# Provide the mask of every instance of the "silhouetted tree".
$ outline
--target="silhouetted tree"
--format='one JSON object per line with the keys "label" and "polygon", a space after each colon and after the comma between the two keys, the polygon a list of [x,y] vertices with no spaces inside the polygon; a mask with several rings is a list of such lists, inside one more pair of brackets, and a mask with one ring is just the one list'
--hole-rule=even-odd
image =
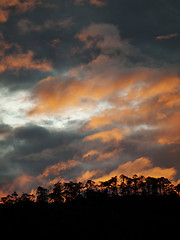
{"label": "silhouetted tree", "polygon": [[102,191],[104,191],[110,195],[117,195],[117,176],[115,176],[108,180],[100,183],[101,192]]}
{"label": "silhouetted tree", "polygon": [[93,191],[97,190],[97,188],[96,183],[92,180],[87,180],[86,184],[85,184],[84,188],[90,190],[95,190]]}
{"label": "silhouetted tree", "polygon": [[49,194],[50,199],[54,202],[56,203],[60,203],[64,202],[63,191],[63,186],[61,182],[56,182],[58,183],[54,184],[54,189],[53,187],[52,193]]}
{"label": "silhouetted tree", "polygon": [[18,200],[19,204],[20,203],[26,204],[34,202],[35,196],[33,194],[23,193],[22,194]]}
{"label": "silhouetted tree", "polygon": [[132,193],[133,188],[132,184],[133,182],[132,178],[126,176],[122,174],[121,176],[120,174],[120,179],[122,179],[122,181],[120,185],[119,184],[120,194],[123,195],[131,195]]}
{"label": "silhouetted tree", "polygon": [[180,184],[177,184],[175,187],[175,189],[180,197]]}
{"label": "silhouetted tree", "polygon": [[12,196],[10,195],[5,196],[7,197],[2,197],[1,199],[4,204],[12,204],[13,203]]}
{"label": "silhouetted tree", "polygon": [[91,200],[96,198],[97,196],[97,194],[98,188],[96,184],[93,180],[87,180],[87,181],[84,186],[84,191],[83,195],[84,195],[86,199]]}
{"label": "silhouetted tree", "polygon": [[119,191],[121,195],[124,195],[126,191],[126,182],[125,184],[126,176],[123,174],[121,174],[119,178],[120,178],[121,182],[119,185]]}
{"label": "silhouetted tree", "polygon": [[146,183],[148,195],[157,195],[158,191],[157,193],[158,187],[158,180],[156,178],[152,177],[148,177],[144,180],[146,180]]}
{"label": "silhouetted tree", "polygon": [[144,176],[140,176],[139,178],[138,187],[141,195],[147,195],[147,191],[146,186],[145,177]]}
{"label": "silhouetted tree", "polygon": [[13,194],[9,195],[5,196],[7,197],[2,197],[1,199],[4,204],[13,204],[17,203],[19,199],[18,200],[18,196],[17,192],[13,192]]}
{"label": "silhouetted tree", "polygon": [[16,191],[14,191],[12,195],[13,199],[13,202],[16,203],[18,202],[18,195]]}
{"label": "silhouetted tree", "polygon": [[82,184],[81,182],[77,183],[72,182],[74,181],[69,181],[71,182],[64,183],[64,188],[63,195],[65,199],[67,202],[70,201],[74,200],[80,193],[81,192]]}
{"label": "silhouetted tree", "polygon": [[160,194],[167,194],[171,192],[171,183],[167,178],[161,177],[159,178],[157,178],[157,182]]}
{"label": "silhouetted tree", "polygon": [[132,188],[134,192],[135,195],[137,195],[138,191],[138,184],[140,179],[136,174],[134,175],[133,176],[131,181],[132,183]]}
{"label": "silhouetted tree", "polygon": [[47,203],[48,201],[48,189],[45,188],[41,186],[39,186],[36,191],[37,197],[37,202],[40,203]]}
{"label": "silhouetted tree", "polygon": [[[48,189],[41,186],[36,189],[37,203],[48,203],[49,198],[53,202],[60,204],[60,203],[69,202],[76,199],[78,202],[83,197],[88,200],[95,200],[102,201],[110,198],[114,196],[145,195],[154,196],[159,195],[163,195],[176,196],[180,195],[180,184],[174,186],[167,178],[163,177],[158,178],[152,177],[147,177],[134,175],[132,178],[122,174],[119,178],[120,181],[118,186],[118,180],[117,176],[113,177],[106,181],[102,181],[99,185],[92,180],[88,180],[84,185],[80,182],[75,182],[71,181],[63,183],[59,182],[55,183],[50,195]],[[31,203],[35,201],[35,196],[32,194],[24,193],[19,197],[16,191],[11,194],[1,198],[2,202],[5,204],[27,203]]]}

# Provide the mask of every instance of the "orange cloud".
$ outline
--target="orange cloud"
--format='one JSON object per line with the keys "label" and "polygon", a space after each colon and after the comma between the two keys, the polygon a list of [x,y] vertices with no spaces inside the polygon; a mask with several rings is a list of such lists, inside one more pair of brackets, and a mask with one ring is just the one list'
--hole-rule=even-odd
{"label": "orange cloud", "polygon": [[93,176],[97,176],[95,175],[100,172],[99,170],[95,170],[91,171],[87,170],[89,171],[84,172],[81,176],[77,177],[77,181],[80,182],[84,182],[93,178]]}
{"label": "orange cloud", "polygon": [[48,71],[52,69],[52,66],[50,62],[46,60],[34,60],[34,54],[33,52],[29,50],[27,53],[19,53],[6,56],[1,59],[0,64],[0,73],[1,73],[7,70],[12,71],[17,71],[21,69],[26,69],[26,70],[30,69],[44,71]]}
{"label": "orange cloud", "polygon": [[99,139],[103,142],[108,142],[112,140],[120,141],[124,138],[124,134],[128,132],[128,130],[121,130],[117,128],[114,129],[109,131],[104,131],[93,134],[86,137],[85,138],[84,140],[87,141],[92,141],[98,139]]}
{"label": "orange cloud", "polygon": [[1,0],[0,3],[0,23],[6,22],[8,19],[9,15],[11,12],[11,10],[9,9],[14,8],[16,12],[16,13],[21,12],[26,12],[26,11],[34,9],[36,6],[42,4],[42,1],[40,0],[26,0],[22,2],[21,0]]}
{"label": "orange cloud", "polygon": [[180,116],[180,111],[177,111],[172,114],[172,115],[167,118],[165,118],[162,124],[163,126],[162,131],[160,131],[156,138],[158,143],[163,144],[168,144],[166,145],[175,144],[180,144],[180,134],[179,136],[180,128],[180,120],[179,122]]}
{"label": "orange cloud", "polygon": [[169,74],[165,73],[158,73],[158,72],[154,75],[154,79],[155,81],[145,83],[148,84],[142,88],[139,94],[139,97],[148,98],[152,98],[159,95],[162,95],[170,93],[179,87],[180,83],[180,78],[176,75]]}
{"label": "orange cloud", "polygon": [[[176,133],[179,129],[178,116],[172,119],[172,117],[178,110],[180,99],[179,95],[180,78],[176,72],[169,72],[162,69],[157,69],[137,67],[126,69],[123,61],[129,56],[132,48],[129,43],[121,39],[118,29],[114,26],[109,24],[91,24],[88,28],[84,29],[75,36],[84,44],[84,50],[91,48],[100,49],[101,54],[88,63],[72,69],[63,77],[49,77],[39,82],[34,89],[32,98],[34,99],[35,107],[29,111],[29,115],[40,114],[62,114],[69,110],[73,109],[76,115],[76,108],[80,107],[88,111],[93,104],[93,113],[89,121],[83,130],[94,129],[102,127],[101,132],[95,133],[85,138],[85,140],[92,141],[98,139],[104,143],[111,141],[111,140],[120,141],[125,137],[125,133],[118,130],[119,126],[123,126],[123,128],[130,129],[129,135],[140,129],[154,130],[154,143],[167,144],[179,143],[179,139]],[[96,111],[95,106],[99,106],[100,102],[105,107]],[[122,56],[114,53],[121,50]],[[102,129],[105,127],[114,130],[109,131]]]}
{"label": "orange cloud", "polygon": [[103,127],[109,125],[111,125],[110,126],[119,122],[121,122],[127,126],[129,121],[132,121],[133,118],[137,116],[137,112],[129,106],[126,106],[126,109],[121,109],[115,108],[111,109],[107,109],[103,112],[97,115],[93,116],[89,122],[87,124],[84,129],[95,129],[99,127]]}
{"label": "orange cloud", "polygon": [[32,188],[35,181],[36,183],[36,178],[32,176],[28,175],[24,173],[23,174],[17,177],[13,182],[14,183],[8,183],[3,186],[1,190],[0,188],[0,194],[1,198],[3,196],[7,196],[9,194],[14,193],[12,192],[16,191],[18,192],[19,188],[21,192],[26,192],[29,190],[27,189],[32,190]]}
{"label": "orange cloud", "polygon": [[10,12],[11,11],[7,10],[0,9],[0,23],[2,23],[7,22]]}
{"label": "orange cloud", "polygon": [[106,4],[107,3],[103,1],[105,0],[90,0],[90,4],[95,5],[101,7],[101,6],[105,6]]}
{"label": "orange cloud", "polygon": [[95,162],[102,161],[110,160],[112,161],[115,156],[119,154],[118,153],[123,149],[117,149],[113,150],[114,151],[104,153],[96,150],[92,150],[87,153],[83,155],[83,159],[87,160],[91,160],[93,158]]}
{"label": "orange cloud", "polygon": [[69,161],[65,163],[66,162],[60,162],[51,166],[48,166],[41,175],[38,176],[38,178],[41,178],[39,179],[46,177],[48,177],[50,175],[59,175],[62,170],[66,170],[74,167],[75,166],[79,165],[80,163],[79,161],[72,159],[74,160],[69,160]]}
{"label": "orange cloud", "polygon": [[37,101],[36,100],[36,105],[29,113],[30,115],[37,114],[57,112],[60,108],[62,111],[71,107],[79,106],[83,106],[84,103],[97,102],[103,101],[110,98],[113,94],[114,97],[120,91],[124,91],[133,84],[144,79],[144,77],[148,74],[148,70],[138,71],[139,72],[129,73],[123,74],[117,78],[113,78],[112,71],[109,72],[106,77],[93,74],[93,76],[87,72],[86,78],[82,80],[77,76],[81,74],[82,68],[70,71],[68,77],[62,78],[49,77],[39,82],[36,86],[34,90],[34,97]]}
{"label": "orange cloud", "polygon": [[83,173],[81,173],[83,174],[76,179],[79,181],[84,182],[91,179],[95,181],[96,182],[105,181],[115,176],[119,176],[118,177],[122,174],[132,177],[135,174],[142,176],[149,177],[147,176],[156,177],[165,177],[173,181],[176,173],[176,170],[173,168],[166,168],[154,167],[150,159],[146,157],[142,157],[140,158],[139,158],[134,161],[130,161],[126,163],[119,165],[116,169],[112,171],[108,174],[105,174],[105,170],[95,170],[89,171],[89,170]]}
{"label": "orange cloud", "polygon": [[[155,72],[151,73],[148,78],[148,72],[146,80],[137,82],[136,81],[124,88],[125,95],[120,96],[114,95],[108,99],[114,107],[112,108],[106,109],[102,112],[92,117],[84,129],[94,129],[103,126],[116,124],[119,122],[123,123],[126,126],[137,126],[143,124],[152,125],[159,128],[166,126],[174,126],[177,118],[174,119],[172,124],[170,123],[171,115],[176,113],[180,104],[180,96],[179,92],[180,78],[174,74],[175,75],[165,75],[164,73]],[[128,87],[127,95],[125,92]],[[152,78],[152,81],[148,80],[150,78]]]}
{"label": "orange cloud", "polygon": [[179,34],[178,33],[174,33],[172,34],[164,35],[156,36],[156,39],[160,40],[165,39],[169,39],[179,36]]}
{"label": "orange cloud", "polygon": [[114,156],[115,156],[120,152],[116,150],[113,150],[115,151],[104,153],[103,153],[100,155],[99,156],[96,160],[97,161],[103,161],[108,160],[112,161]]}
{"label": "orange cloud", "polygon": [[75,4],[80,5],[84,4],[85,2],[89,2],[89,4],[98,6],[99,7],[105,6],[106,4],[107,3],[102,0],[75,0]]}
{"label": "orange cloud", "polygon": [[92,150],[87,153],[83,155],[83,159],[88,158],[90,158],[95,155],[99,155],[102,153],[96,150]]}
{"label": "orange cloud", "polygon": [[119,167],[108,174],[103,176],[96,179],[94,180],[97,181],[104,181],[110,179],[110,178],[115,176],[119,176],[122,174],[129,176],[134,176],[132,175],[136,174],[140,176],[142,175],[146,177],[150,176],[153,177],[165,177],[171,180],[173,180],[176,173],[176,170],[173,168],[166,168],[154,167],[150,159],[146,157],[143,157],[136,159],[134,162],[130,161],[124,164],[117,166]]}

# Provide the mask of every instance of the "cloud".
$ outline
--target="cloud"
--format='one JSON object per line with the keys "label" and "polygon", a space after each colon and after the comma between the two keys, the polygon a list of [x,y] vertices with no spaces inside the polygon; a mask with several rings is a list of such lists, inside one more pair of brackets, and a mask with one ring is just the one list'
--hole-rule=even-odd
{"label": "cloud", "polygon": [[23,1],[17,0],[1,0],[0,5],[0,23],[3,23],[7,21],[11,12],[15,9],[15,12],[18,13],[26,12],[26,11],[34,9],[37,6],[42,4],[42,1],[40,0],[26,0],[22,2]]}
{"label": "cloud", "polygon": [[[76,69],[72,69],[66,77],[49,77],[40,81],[34,88],[32,93],[32,97],[35,101],[36,106],[29,112],[29,115],[42,114],[49,114],[54,113],[61,109],[61,111],[65,111],[69,108],[76,107],[83,107],[88,105],[89,111],[90,111],[91,104],[94,109],[94,103],[100,103],[110,99],[113,96],[119,96],[121,91],[124,95],[134,83],[143,81],[146,76],[148,77],[148,71],[151,77],[150,71],[145,69],[138,72],[135,71],[131,73],[131,71],[127,73],[120,73],[118,69],[113,64],[110,59],[98,58],[86,66],[81,67]],[[113,66],[109,65],[108,71],[104,65],[109,63]],[[81,74],[85,77],[82,79]]]}
{"label": "cloud", "polygon": [[[79,143],[84,136],[78,133],[65,131],[50,130],[36,125],[30,124],[22,127],[14,128],[2,123],[0,126],[0,180],[0,188],[8,190],[31,191],[32,188],[36,188],[38,184],[42,184],[48,185],[48,182],[56,178],[61,174],[68,179],[68,171],[78,166],[82,163],[79,156],[76,157],[77,151],[81,154],[78,148]],[[24,179],[24,175],[27,181],[29,175],[29,182],[27,185],[23,183]],[[72,175],[72,172],[69,172],[69,179]],[[18,186],[21,181],[23,182]],[[13,189],[14,186],[17,189]]]}
{"label": "cloud", "polygon": [[[45,3],[34,4],[37,1],[22,1],[30,4],[17,7],[21,1],[11,1],[12,7],[0,7],[4,24],[13,13],[13,21],[8,21],[0,34],[0,63],[1,81],[9,88],[10,81],[14,88],[8,91],[1,87],[0,94],[0,115],[5,123],[0,128],[0,172],[1,188],[6,189],[28,191],[40,184],[47,186],[59,180],[76,180],[83,181],[87,178],[99,179],[122,173],[129,175],[136,173],[157,176],[163,175],[170,178],[179,177],[179,106],[180,102],[178,70],[173,65],[178,59],[177,43],[169,48],[156,41],[156,50],[152,36],[161,28],[167,33],[167,24],[160,23],[159,11],[154,11],[152,3],[148,3],[139,10],[131,1],[108,1],[108,8],[97,8],[88,5],[101,6],[106,1],[76,1],[81,7],[63,1],[56,3],[62,14],[53,9],[46,8],[40,11],[25,12],[41,6],[45,7]],[[177,25],[172,18],[167,18],[170,26],[177,30]],[[170,16],[163,8],[161,13]],[[145,22],[143,14],[148,15]],[[167,53],[167,49],[171,49],[171,54]],[[21,91],[26,83],[26,90]],[[177,12],[173,19],[179,16]],[[36,44],[31,40],[36,38]],[[10,5],[10,1],[3,2]],[[97,15],[95,9],[99,11]]]}
{"label": "cloud", "polygon": [[31,21],[28,19],[22,19],[17,23],[20,33],[23,34],[28,33],[33,31],[36,32],[40,32],[42,31],[55,29],[58,30],[58,31],[63,29],[64,30],[70,27],[74,24],[72,19],[71,17],[56,21],[48,20],[47,20],[43,23],[45,24],[39,25],[40,24],[35,24]]}
{"label": "cloud", "polygon": [[92,141],[98,139],[99,139],[103,142],[108,142],[112,140],[119,141],[120,141],[124,138],[124,134],[127,133],[127,130],[121,130],[116,128],[114,129],[113,129],[109,131],[104,131],[93,134],[86,137],[85,138],[84,140],[87,141]]}
{"label": "cloud", "polygon": [[50,62],[46,60],[37,60],[33,59],[35,54],[30,50],[26,53],[18,53],[5,56],[0,60],[0,73],[2,73],[6,71],[19,71],[20,69],[33,70],[46,71],[50,71],[52,68],[52,66]]}
{"label": "cloud", "polygon": [[[52,70],[52,63],[49,61],[45,59],[34,59],[35,55],[34,51],[28,50],[27,53],[23,53],[21,48],[22,47],[17,44],[13,43],[8,43],[6,42],[2,33],[0,33],[0,57],[1,55],[0,64],[0,74],[6,71],[19,71],[20,69],[31,70],[48,71]],[[11,53],[8,53],[9,50],[11,50]]]}
{"label": "cloud", "polygon": [[124,149],[121,149],[118,145],[118,147],[117,149],[115,144],[114,146],[114,150],[112,147],[112,149],[108,149],[107,153],[103,148],[102,150],[102,146],[98,148],[101,150],[94,150],[96,149],[91,150],[85,154],[83,155],[82,159],[86,161],[95,162],[93,163],[98,162],[105,162],[110,160],[113,161],[117,158],[118,158],[119,153]]}
{"label": "cloud", "polygon": [[0,8],[0,23],[3,23],[7,21],[9,16],[10,11],[9,10],[5,10]]}
{"label": "cloud", "polygon": [[146,157],[142,157],[137,159],[134,161],[130,161],[124,164],[118,166],[118,168],[114,170],[107,175],[102,176],[97,179],[94,180],[98,181],[102,181],[110,179],[110,178],[115,176],[119,176],[122,174],[132,177],[135,174],[142,176],[140,175],[147,177],[149,176],[154,177],[165,177],[171,180],[173,180],[176,173],[176,170],[173,168],[166,168],[154,167],[150,159]]}
{"label": "cloud", "polygon": [[76,107],[83,107],[88,104],[94,107],[94,103],[109,102],[110,98],[125,94],[128,94],[128,92],[135,84],[143,82],[144,80],[148,81],[153,76],[152,70],[144,67],[130,68],[126,66],[131,66],[131,56],[135,53],[142,55],[135,50],[126,40],[122,40],[119,34],[119,30],[114,26],[110,24],[91,24],[88,28],[84,29],[75,36],[84,44],[84,49],[100,49],[101,53],[88,63],[72,69],[63,77],[49,77],[40,81],[34,88],[32,97],[34,98],[36,106],[29,112],[30,115],[48,113],[50,114],[59,110],[64,111],[69,108]]}
{"label": "cloud", "polygon": [[100,7],[105,6],[107,3],[103,0],[75,0],[75,4],[79,5],[83,5],[86,1],[87,2],[92,5],[94,5]]}
{"label": "cloud", "polygon": [[165,118],[163,123],[161,124],[163,125],[162,128],[157,135],[156,140],[157,138],[157,142],[164,145],[179,144],[180,144],[180,138],[179,134],[180,128],[179,120],[178,120],[180,116],[180,111],[176,110],[178,111],[173,112],[167,119],[167,117]]}
{"label": "cloud", "polygon": [[83,155],[83,159],[90,158],[95,155],[99,155],[102,153],[96,150],[92,150],[87,153]]}
{"label": "cloud", "polygon": [[[63,77],[49,77],[40,81],[33,90],[32,98],[35,102],[35,107],[29,112],[29,116],[33,116],[41,114],[56,114],[60,111],[65,113],[70,109],[74,109],[74,113],[78,107],[86,111],[92,108],[94,112],[83,130],[96,129],[100,131],[86,137],[86,140],[94,140],[99,138],[103,143],[117,138],[110,133],[103,135],[108,130],[98,129],[107,126],[111,129],[118,129],[119,125],[124,128],[130,129],[129,135],[139,129],[156,131],[155,142],[162,144],[169,143],[174,144],[180,142],[176,133],[179,129],[179,124],[173,120],[169,120],[178,113],[179,99],[179,89],[180,79],[176,71],[168,71],[162,68],[152,68],[146,67],[138,63],[130,67],[131,55],[130,50],[132,46],[120,37],[118,29],[114,26],[109,24],[92,24],[75,36],[84,44],[84,50],[89,49],[100,49],[100,53],[96,56],[88,63],[72,69]],[[105,107],[98,110],[100,104]],[[118,135],[122,137],[122,133]],[[168,131],[163,130],[167,128]]]}
{"label": "cloud", "polygon": [[61,172],[62,171],[66,171],[64,170],[70,169],[76,166],[81,164],[81,162],[77,160],[70,160],[65,163],[66,162],[60,162],[54,165],[50,166],[49,165],[39,177],[38,175],[38,178],[42,178],[50,176],[59,176]]}
{"label": "cloud", "polygon": [[5,41],[4,36],[0,31],[0,56],[4,56],[5,52],[13,46],[13,44],[10,44]]}
{"label": "cloud", "polygon": [[156,39],[159,40],[165,39],[169,39],[179,36],[179,34],[178,33],[174,33],[172,34],[164,35],[156,36]]}
{"label": "cloud", "polygon": [[96,48],[100,49],[103,54],[113,54],[121,50],[121,54],[128,55],[130,55],[136,52],[137,50],[130,45],[127,40],[123,40],[120,36],[120,33],[117,27],[112,24],[106,24],[102,23],[96,24],[97,23],[92,23],[89,27],[85,28],[79,33],[76,36],[80,41],[85,43],[85,49]]}
{"label": "cloud", "polygon": [[99,171],[93,170],[95,171],[87,171],[82,174],[82,175],[77,178],[77,182],[84,182],[91,179],[95,176],[98,175],[96,174],[101,172]]}
{"label": "cloud", "polygon": [[[105,142],[89,141],[88,143],[82,140],[87,137],[77,132],[78,133],[74,133],[66,131],[59,131],[59,132],[34,125],[29,125],[13,129],[7,125],[1,124],[0,130],[0,134],[6,134],[0,142],[4,149],[4,153],[1,157],[1,165],[0,170],[2,179],[6,179],[6,182],[2,181],[1,189],[5,192],[10,192],[15,190],[29,192],[33,189],[37,188],[38,184],[43,184],[45,187],[58,181],[65,181],[72,180],[85,181],[90,178],[94,180],[106,180],[113,176],[123,174],[130,176],[134,174],[157,177],[164,176],[173,180],[176,174],[176,167],[164,167],[165,155],[168,159],[171,156],[166,153],[162,154],[163,150],[159,153],[155,144],[152,149],[150,144],[154,144],[152,136],[148,137],[144,131],[140,131],[141,136],[134,135],[126,136],[121,140],[119,144],[114,145],[107,141],[116,139],[113,134],[113,131],[109,131],[109,139],[108,136],[108,131],[105,131]],[[149,156],[151,152],[158,156],[153,155],[153,161],[146,157],[137,158],[135,161],[130,160],[136,155],[140,155],[143,151],[137,149],[143,149],[145,154]],[[92,136],[92,133],[85,132],[86,136]],[[137,152],[134,151],[135,146]],[[160,154],[162,159],[159,159]],[[160,168],[159,164],[163,165]],[[12,149],[8,147],[13,146]]]}

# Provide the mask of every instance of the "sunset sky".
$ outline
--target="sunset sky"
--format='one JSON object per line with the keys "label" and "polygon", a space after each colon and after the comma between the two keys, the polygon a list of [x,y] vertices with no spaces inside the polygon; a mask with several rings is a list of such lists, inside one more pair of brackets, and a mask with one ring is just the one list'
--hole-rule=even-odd
{"label": "sunset sky", "polygon": [[105,180],[113,176],[118,176],[122,173],[129,176],[134,174],[157,177],[164,176],[178,184],[180,177],[180,26],[180,0],[35,0],[0,0],[0,196],[14,191],[21,192],[31,192],[40,185],[48,187],[59,181],[68,181]]}

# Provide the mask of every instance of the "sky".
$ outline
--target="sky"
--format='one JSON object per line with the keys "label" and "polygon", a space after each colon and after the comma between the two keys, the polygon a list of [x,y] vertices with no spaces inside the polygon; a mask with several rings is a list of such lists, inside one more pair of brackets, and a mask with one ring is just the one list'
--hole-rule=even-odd
{"label": "sky", "polygon": [[89,179],[101,181],[123,174],[131,177],[135,174],[156,177],[166,177],[176,183],[180,181],[180,72],[179,68],[180,60],[180,0],[174,0],[29,0],[0,0],[0,195],[16,192],[32,192],[40,185],[48,187],[59,181],[79,181],[84,182]]}

